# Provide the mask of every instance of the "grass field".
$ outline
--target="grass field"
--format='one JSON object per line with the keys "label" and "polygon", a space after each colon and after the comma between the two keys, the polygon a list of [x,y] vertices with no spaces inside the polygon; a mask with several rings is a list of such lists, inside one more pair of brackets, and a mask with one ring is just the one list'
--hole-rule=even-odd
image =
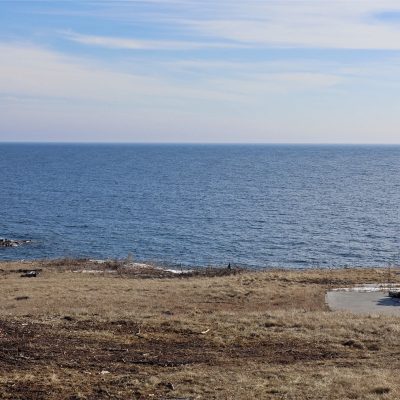
{"label": "grass field", "polygon": [[[258,272],[210,269],[203,272],[179,275],[145,267],[132,268],[122,263],[97,264],[82,260],[60,260],[47,262],[0,263],[0,399],[294,399],[400,399],[400,381],[397,374],[400,366],[400,320],[394,317],[364,316],[330,312],[325,305],[325,292],[329,288],[360,283],[387,282],[387,270],[380,269],[306,270],[302,271],[272,270]],[[42,269],[37,278],[21,278],[24,269]],[[392,271],[391,280],[400,281],[397,271]]]}

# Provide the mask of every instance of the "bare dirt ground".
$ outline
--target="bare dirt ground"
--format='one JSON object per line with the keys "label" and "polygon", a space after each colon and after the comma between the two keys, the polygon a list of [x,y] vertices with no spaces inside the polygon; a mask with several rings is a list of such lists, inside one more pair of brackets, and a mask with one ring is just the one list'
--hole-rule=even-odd
{"label": "bare dirt ground", "polygon": [[[114,262],[100,264],[83,260],[59,260],[58,261],[0,263],[0,399],[327,399],[400,399],[400,382],[397,375],[400,364],[400,319],[392,316],[360,316],[347,313],[329,311],[325,303],[326,290],[347,285],[385,282],[388,278],[385,270],[373,269],[318,270],[297,271],[271,270],[258,272],[210,269],[184,274],[177,274],[150,267]],[[29,278],[20,276],[34,269],[38,269],[38,276]],[[390,279],[399,282],[397,271],[392,271]]]}

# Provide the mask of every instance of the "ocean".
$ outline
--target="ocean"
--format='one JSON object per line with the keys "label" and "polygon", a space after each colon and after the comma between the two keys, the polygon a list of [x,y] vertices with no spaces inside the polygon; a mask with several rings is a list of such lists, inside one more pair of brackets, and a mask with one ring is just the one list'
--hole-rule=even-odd
{"label": "ocean", "polygon": [[82,144],[0,144],[0,237],[16,239],[32,239],[31,243],[18,247],[0,249],[0,260],[72,257],[99,259],[132,257],[136,260],[183,266],[232,265],[255,267],[305,267],[383,266],[399,262],[400,204],[400,146],[280,145],[208,145]]}

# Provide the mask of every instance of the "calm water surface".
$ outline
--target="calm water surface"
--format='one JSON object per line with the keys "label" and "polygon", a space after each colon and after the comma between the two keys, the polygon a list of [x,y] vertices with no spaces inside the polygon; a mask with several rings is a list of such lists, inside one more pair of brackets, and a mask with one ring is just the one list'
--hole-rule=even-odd
{"label": "calm water surface", "polygon": [[149,260],[174,264],[197,265],[233,263],[248,266],[282,266],[291,267],[368,265],[382,265],[399,261],[400,205],[400,146],[291,146],[209,145],[64,145],[0,144],[0,169],[1,173],[0,196],[0,237],[33,239],[33,243],[24,247],[0,249],[0,259],[24,259],[67,256],[96,258],[125,257],[131,252],[137,260]]}

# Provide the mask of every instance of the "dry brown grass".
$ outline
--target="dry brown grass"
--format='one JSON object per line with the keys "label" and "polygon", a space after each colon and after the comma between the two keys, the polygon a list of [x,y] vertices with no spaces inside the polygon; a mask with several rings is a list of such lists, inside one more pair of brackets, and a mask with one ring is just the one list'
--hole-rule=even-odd
{"label": "dry brown grass", "polygon": [[[65,260],[24,263],[4,263],[0,265],[1,294],[0,315],[0,399],[331,399],[400,399],[400,385],[396,373],[399,367],[400,330],[399,319],[392,317],[364,317],[330,312],[323,301],[328,287],[359,283],[383,282],[388,278],[384,270],[369,269],[242,272],[221,276],[221,271],[209,270],[209,275],[175,277],[150,269],[133,272],[124,263],[112,266],[96,265],[86,260]],[[19,269],[43,269],[38,278],[21,278]],[[81,273],[82,269],[99,269],[97,274]],[[399,280],[395,270],[391,279]]]}

